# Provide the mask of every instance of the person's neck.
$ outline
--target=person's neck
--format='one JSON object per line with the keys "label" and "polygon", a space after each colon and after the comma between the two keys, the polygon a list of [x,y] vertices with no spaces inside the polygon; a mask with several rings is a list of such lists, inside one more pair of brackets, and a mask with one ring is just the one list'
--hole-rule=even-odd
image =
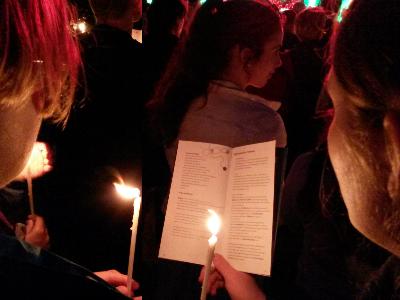
{"label": "person's neck", "polygon": [[221,80],[228,81],[233,83],[243,90],[248,86],[249,80],[249,76],[248,72],[246,72],[244,64],[241,57],[241,51],[238,45],[237,45],[229,51],[231,52],[228,54],[230,57],[229,62],[224,70],[222,71],[219,79]]}
{"label": "person's neck", "polygon": [[221,80],[230,82],[238,86],[240,89],[245,90],[248,84],[246,79],[243,75],[243,72],[238,72],[237,68],[229,67],[228,68],[219,78]]}
{"label": "person's neck", "polygon": [[400,243],[396,240],[392,238],[386,240],[382,243],[381,241],[375,241],[376,243],[384,248],[393,254],[398,257],[400,257]]}
{"label": "person's neck", "polygon": [[132,30],[132,22],[131,22],[127,20],[115,20],[109,19],[105,20],[101,19],[98,19],[97,22],[98,25],[102,25],[102,24],[110,26],[126,32],[130,34]]}

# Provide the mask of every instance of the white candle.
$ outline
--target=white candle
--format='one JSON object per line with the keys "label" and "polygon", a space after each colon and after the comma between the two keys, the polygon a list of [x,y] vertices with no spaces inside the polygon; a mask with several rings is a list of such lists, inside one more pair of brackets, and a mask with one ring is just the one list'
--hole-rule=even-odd
{"label": "white candle", "polygon": [[218,240],[217,235],[219,231],[221,225],[221,221],[219,217],[214,211],[209,209],[210,210],[208,210],[211,215],[208,220],[207,225],[211,233],[211,237],[208,241],[209,244],[205,266],[205,273],[202,288],[200,300],[205,300],[207,296],[207,288],[210,274],[211,270],[212,262],[214,255],[215,247]]}
{"label": "white candle", "polygon": [[20,175],[22,178],[26,178],[28,191],[28,196],[30,209],[30,213],[33,215],[35,214],[34,207],[33,190],[32,179],[42,175],[51,170],[50,162],[48,156],[48,150],[46,144],[41,142],[35,142],[29,159],[24,169]]}
{"label": "white candle", "polygon": [[138,223],[141,203],[140,191],[139,189],[122,184],[114,183],[115,188],[122,198],[129,200],[134,198],[134,210],[132,222],[131,233],[131,238],[129,258],[128,267],[128,280],[127,284],[128,294],[132,296],[132,289],[131,291],[134,260],[136,240]]}
{"label": "white candle", "polygon": [[134,203],[134,212],[132,221],[131,234],[131,238],[130,251],[128,267],[128,281],[127,285],[129,295],[132,295],[131,287],[132,285],[132,279],[133,269],[135,250],[137,231],[139,215],[141,203],[141,198],[140,196],[135,198]]}
{"label": "white candle", "polygon": [[33,215],[35,214],[34,209],[33,192],[32,181],[31,169],[30,165],[28,165],[27,172],[27,178],[28,194],[30,210],[31,215]]}

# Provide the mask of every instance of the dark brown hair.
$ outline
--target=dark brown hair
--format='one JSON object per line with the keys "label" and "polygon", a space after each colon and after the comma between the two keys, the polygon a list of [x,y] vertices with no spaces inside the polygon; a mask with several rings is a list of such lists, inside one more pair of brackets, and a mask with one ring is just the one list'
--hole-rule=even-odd
{"label": "dark brown hair", "polygon": [[209,82],[214,79],[218,79],[229,63],[229,51],[237,45],[242,48],[250,48],[254,53],[256,58],[262,54],[264,43],[281,28],[279,12],[268,1],[248,0],[209,0],[199,8],[190,27],[187,38],[182,40],[178,51],[170,63],[166,74],[158,86],[151,105],[155,106],[158,110],[156,115],[159,126],[163,133],[165,143],[171,143],[177,136],[181,122],[192,100],[202,95],[206,95]]}
{"label": "dark brown hair", "polygon": [[322,38],[322,34],[326,29],[327,16],[324,9],[319,7],[309,8],[303,10],[296,16],[295,21],[295,32],[298,38],[302,41],[318,40]]}
{"label": "dark brown hair", "polygon": [[170,33],[180,19],[182,19],[186,16],[188,7],[185,5],[184,0],[153,0],[150,6],[147,14],[148,24],[148,32],[152,34],[166,33]]}
{"label": "dark brown hair", "polygon": [[391,165],[388,155],[384,152],[385,140],[383,125],[385,115],[389,112],[400,113],[399,95],[400,91],[400,28],[399,24],[400,14],[400,6],[397,0],[354,0],[347,15],[337,29],[333,57],[333,69],[340,85],[348,94],[354,96],[345,98],[346,109],[349,113],[346,126],[351,129],[346,134],[349,153],[359,165],[364,168],[365,178],[371,177],[371,182],[382,195],[387,195],[387,199],[382,198],[382,202],[375,210],[377,215],[381,218],[383,225],[396,241],[400,243],[400,191],[389,195],[387,186]]}
{"label": "dark brown hair", "polygon": [[364,106],[378,109],[382,109],[394,106],[400,109],[399,101],[394,102],[390,100],[394,94],[398,94],[400,87],[400,28],[399,24],[400,16],[400,4],[395,0],[380,1],[376,0],[354,0],[348,14],[338,28],[335,44],[333,48],[333,64],[335,73],[340,83],[347,92],[365,98]]}

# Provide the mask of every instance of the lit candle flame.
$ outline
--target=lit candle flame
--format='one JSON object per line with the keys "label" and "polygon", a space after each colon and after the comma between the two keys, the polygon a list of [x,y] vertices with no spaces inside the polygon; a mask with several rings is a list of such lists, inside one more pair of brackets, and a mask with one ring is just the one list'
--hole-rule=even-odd
{"label": "lit candle flame", "polygon": [[211,233],[211,237],[208,240],[209,246],[206,259],[204,277],[200,299],[202,300],[206,300],[207,294],[207,288],[212,267],[212,262],[217,241],[218,241],[217,235],[220,229],[221,225],[221,220],[217,213],[214,210],[208,209],[209,214],[210,212],[210,217],[208,218],[207,225],[208,228]]}
{"label": "lit candle flame", "polygon": [[35,142],[32,150],[31,155],[25,167],[18,177],[24,179],[28,179],[28,177],[32,178],[36,178],[41,176],[48,172],[52,169],[51,162],[49,156],[49,151],[46,144],[41,142]]}
{"label": "lit candle flame", "polygon": [[89,26],[87,22],[83,19],[81,19],[76,22],[77,23],[72,23],[72,28],[76,33],[80,34],[84,34],[88,32],[89,30]]}
{"label": "lit candle flame", "polygon": [[77,25],[77,27],[81,33],[85,33],[87,30],[87,26],[85,22],[84,21],[80,21]]}
{"label": "lit candle flame", "polygon": [[218,233],[220,229],[221,225],[221,220],[217,213],[214,210],[208,209],[208,211],[210,214],[210,216],[207,222],[207,226],[212,235],[212,236],[216,236]]}
{"label": "lit candle flame", "polygon": [[129,200],[140,197],[140,191],[138,188],[129,186],[124,184],[114,183],[114,185],[118,194],[124,199]]}

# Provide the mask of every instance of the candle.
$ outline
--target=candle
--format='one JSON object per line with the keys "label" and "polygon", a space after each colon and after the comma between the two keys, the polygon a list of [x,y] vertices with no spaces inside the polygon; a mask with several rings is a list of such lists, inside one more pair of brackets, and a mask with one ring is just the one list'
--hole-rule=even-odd
{"label": "candle", "polygon": [[34,208],[33,194],[32,181],[31,169],[30,164],[27,169],[27,178],[28,193],[29,203],[30,211],[31,215],[35,215]]}
{"label": "candle", "polygon": [[200,298],[201,300],[205,300],[207,295],[207,289],[212,262],[214,255],[215,247],[218,240],[217,235],[219,231],[221,225],[221,221],[217,213],[210,209],[208,210],[211,215],[208,220],[207,225],[208,228],[211,233],[211,237],[208,241],[209,245],[207,253],[207,255],[205,267],[205,274],[202,286],[201,296]]}
{"label": "candle", "polygon": [[35,214],[34,209],[32,179],[43,175],[51,170],[51,165],[50,160],[48,156],[49,152],[45,143],[39,142],[35,142],[29,159],[24,169],[18,177],[22,179],[26,179],[27,183],[30,212],[33,216]]}
{"label": "candle", "polygon": [[132,289],[131,291],[134,259],[137,231],[139,215],[141,203],[140,190],[134,187],[128,186],[124,184],[113,183],[119,195],[124,199],[129,200],[134,199],[134,210],[132,222],[131,233],[131,239],[129,256],[128,267],[128,280],[127,284],[128,294],[132,296]]}

